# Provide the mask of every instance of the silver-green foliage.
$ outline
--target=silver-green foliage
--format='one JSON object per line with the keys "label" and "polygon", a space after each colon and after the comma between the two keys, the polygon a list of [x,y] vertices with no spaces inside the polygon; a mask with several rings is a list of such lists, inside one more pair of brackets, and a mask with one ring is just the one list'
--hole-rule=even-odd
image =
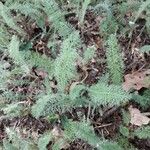
{"label": "silver-green foliage", "polygon": [[42,10],[43,8],[43,11],[47,14],[48,18],[48,21],[51,22],[52,22],[52,24],[55,29],[64,39],[68,37],[68,35],[69,35],[73,32],[73,28],[66,22],[64,16],[64,12],[62,11],[61,10],[55,0],[43,0],[41,3],[42,6],[43,4]]}
{"label": "silver-green foliage", "polygon": [[52,139],[52,134],[49,132],[47,132],[42,135],[41,136],[38,140],[38,146],[39,150],[47,150],[46,146],[47,146]]}
{"label": "silver-green foliage", "polygon": [[20,116],[21,112],[23,109],[22,105],[18,103],[13,103],[9,104],[6,104],[2,109],[3,113],[4,111],[5,117],[13,118],[14,117]]}
{"label": "silver-green foliage", "polygon": [[139,104],[141,105],[139,106],[142,106],[144,108],[148,108],[150,105],[150,97],[149,99],[150,95],[150,89],[148,89],[144,91],[142,95],[136,94],[138,93],[132,94],[132,99]]}
{"label": "silver-green foliage", "polygon": [[62,100],[66,97],[58,94],[47,94],[49,95],[44,95],[39,98],[36,102],[36,104],[32,106],[32,115],[37,118],[41,116],[47,116],[51,114],[55,114],[57,112],[61,112],[61,110],[65,108],[66,107],[64,107],[60,105],[60,101],[61,101],[65,102]]}
{"label": "silver-green foliage", "polygon": [[101,146],[100,150],[113,150],[111,149],[118,150],[124,150],[122,147],[115,142],[111,142],[107,141],[105,142],[101,145]]}
{"label": "silver-green foliage", "polygon": [[7,50],[7,45],[9,44],[10,36],[11,35],[7,32],[7,28],[2,24],[0,26],[0,51],[5,51],[6,48]]}
{"label": "silver-green foliage", "polygon": [[107,104],[112,106],[115,105],[121,105],[119,104],[127,102],[130,98],[130,95],[125,92],[122,88],[121,86],[117,85],[108,85],[107,83],[99,81],[97,84],[93,85],[89,88],[89,96],[91,97],[91,101],[93,104],[94,105],[100,106],[101,105],[107,105]]}
{"label": "silver-green foliage", "polygon": [[86,64],[87,63],[94,57],[96,48],[93,46],[89,47],[87,47],[84,52],[83,57],[83,63]]}
{"label": "silver-green foliage", "polygon": [[139,138],[142,139],[149,139],[150,137],[150,126],[144,126],[146,127],[142,127],[135,130],[133,134]]}
{"label": "silver-green foliage", "polygon": [[99,147],[99,144],[103,142],[100,141],[102,140],[98,138],[94,133],[92,126],[90,126],[90,124],[85,121],[81,122],[74,122],[70,120],[67,122],[66,122],[64,127],[65,129],[64,133],[65,137],[65,138],[70,139],[73,141],[73,140],[77,139],[81,139],[87,142],[91,145],[95,147]]}
{"label": "silver-green foliage", "polygon": [[43,54],[44,55],[35,52],[29,51],[24,51],[26,52],[22,52],[21,54],[25,60],[25,61],[29,64],[27,65],[31,67],[29,68],[36,67],[40,69],[43,69],[45,71],[51,76],[53,75],[53,68],[54,68],[53,64],[53,60],[48,57],[47,56]]}
{"label": "silver-green foliage", "polygon": [[118,27],[118,23],[116,18],[117,17],[113,16],[114,7],[113,9],[112,1],[106,0],[104,2],[100,2],[94,7],[94,11],[97,15],[102,16],[103,16],[101,20],[100,21],[99,29],[101,34],[103,35],[103,37],[107,39],[107,37],[111,34],[115,33],[117,31]]}
{"label": "silver-green foliage", "polygon": [[143,11],[150,5],[150,1],[149,0],[145,0],[147,1],[142,2],[137,13],[135,17],[134,22],[135,24],[136,21],[140,16]]}
{"label": "silver-green foliage", "polygon": [[19,150],[17,149],[22,150],[35,150],[35,146],[34,142],[29,140],[30,139],[26,139],[22,138],[21,134],[16,132],[14,129],[10,128],[6,128],[6,132],[8,137],[8,139],[4,139],[3,142],[3,146],[4,150]]}
{"label": "silver-green foliage", "polygon": [[58,83],[58,88],[62,90],[64,90],[67,85],[71,79],[75,78],[76,76],[76,62],[78,58],[77,48],[79,43],[80,43],[80,40],[78,32],[73,32],[68,38],[64,40],[62,44],[60,53],[55,62],[55,67],[54,74]]}
{"label": "silver-green foliage", "polygon": [[[41,150],[46,150],[46,147],[50,141],[53,141],[52,150],[58,150],[63,147],[67,144],[74,141],[78,139],[80,139],[86,142],[92,146],[93,148],[97,148],[99,150],[103,149],[104,150],[108,150],[112,147],[117,150],[122,150],[121,148],[117,143],[108,141],[101,138],[95,135],[93,127],[90,124],[90,123],[84,120],[83,120],[79,122],[66,119],[64,120],[63,121],[63,127],[64,129],[62,133],[59,134],[61,134],[60,138],[56,138],[55,136],[57,136],[53,134],[53,130],[52,132],[47,132],[39,138],[38,143],[38,148]],[[55,139],[57,140],[54,140]]]}
{"label": "silver-green foliage", "polygon": [[[131,98],[129,94],[123,91],[123,89],[118,84],[122,83],[123,69],[123,64],[116,36],[110,33],[115,33],[117,29],[117,23],[112,14],[111,4],[104,2],[103,4],[97,5],[97,9],[102,8],[109,15],[101,26],[106,32],[111,34],[108,39],[107,44],[107,49],[106,54],[108,67],[112,81],[115,84],[109,85],[105,81],[100,81],[90,87],[85,86],[79,82],[72,83],[72,80],[78,81],[77,65],[80,61],[80,57],[78,53],[78,48],[81,44],[79,33],[65,21],[65,13],[57,3],[55,0],[29,1],[23,2],[23,0],[14,1],[8,0],[5,7],[1,2],[0,5],[0,20],[10,28],[18,32],[21,36],[25,35],[23,30],[18,26],[15,19],[19,16],[13,16],[10,10],[15,10],[18,15],[22,14],[29,17],[32,21],[34,20],[40,27],[40,21],[42,17],[42,25],[44,26],[45,21],[48,21],[50,28],[54,29],[54,32],[62,37],[60,41],[62,42],[60,47],[59,54],[56,54],[56,59],[51,59],[44,55],[40,55],[39,53],[23,50],[25,49],[20,49],[20,41],[16,35],[12,36],[8,50],[9,56],[12,58],[16,65],[20,67],[25,73],[29,73],[32,67],[36,66],[37,68],[44,69],[48,74],[48,78],[53,76],[57,83],[53,92],[49,89],[50,93],[46,92],[41,88],[42,94],[36,97],[35,104],[32,105],[31,110],[31,114],[36,118],[43,117],[59,113],[62,114],[75,108],[84,106],[86,108],[89,104],[95,107],[99,107],[101,105],[119,105],[126,102]],[[107,150],[112,149],[121,150],[121,148],[115,143],[100,139],[100,138],[95,135],[92,125],[88,122],[84,121],[76,122],[70,120],[65,122],[63,135],[65,140],[72,141],[79,139],[83,140],[88,143],[93,147],[101,150]],[[27,139],[23,140],[21,136],[12,130],[7,129],[8,140],[3,141],[5,149],[30,149],[31,143]],[[23,102],[9,103],[2,109],[3,113],[11,117],[19,116],[23,109],[22,106]],[[48,144],[52,139],[52,134],[48,132],[39,138],[38,145],[38,149],[44,150]],[[94,56],[96,50],[92,47],[86,49],[83,54],[83,58],[81,61],[85,66]],[[2,39],[0,39],[0,48],[5,48],[11,36],[2,32],[5,26],[1,26],[0,35],[2,35]],[[90,0],[85,0],[82,4],[81,17],[79,15],[80,23],[84,23],[84,17],[89,4],[90,4]],[[8,87],[4,87],[3,91],[5,91],[2,95],[6,94],[8,98],[12,99],[15,98],[12,91],[4,90]],[[6,74],[6,78],[0,78],[2,80],[7,80],[7,72],[9,77],[9,72],[0,67],[0,72],[4,77]],[[57,149],[59,144],[63,144],[64,140],[60,140],[52,147]],[[48,81],[46,89],[51,88]],[[111,31],[107,31],[108,26],[112,30]],[[113,18],[113,25],[110,27],[111,22]],[[138,132],[134,133],[139,136]],[[146,129],[147,133],[150,129]],[[144,137],[142,134],[140,137]]]}
{"label": "silver-green foliage", "polygon": [[129,129],[126,127],[122,125],[121,124],[119,130],[122,135],[126,137],[129,137]]}
{"label": "silver-green foliage", "polygon": [[99,25],[100,30],[99,28],[101,34],[105,37],[104,38],[108,39],[106,38],[111,34],[117,33],[116,32],[118,29],[118,24],[116,20],[113,16],[109,16],[104,18],[103,18],[101,22],[100,23],[100,27]]}
{"label": "silver-green foliage", "polygon": [[120,48],[118,44],[118,39],[117,41],[116,35],[112,34],[111,34],[108,39],[107,42],[106,54],[107,60],[107,64],[111,79],[114,84],[118,84],[122,83],[123,79],[123,62],[121,54]]}
{"label": "silver-green foliage", "polygon": [[[71,120],[66,120],[68,121],[64,122],[65,133],[65,137],[71,139],[79,138],[82,137],[81,140],[84,136],[85,138],[85,134],[87,135],[89,134],[90,136],[90,133],[94,134],[94,130],[93,129],[91,125],[90,127],[90,123],[85,121],[86,120],[84,120],[80,122],[73,121]],[[87,138],[89,137],[87,136],[86,136]],[[98,138],[96,141],[98,140],[99,142]],[[87,132],[84,131],[86,130]]]}
{"label": "silver-green foliage", "polygon": [[89,4],[90,4],[91,0],[84,0],[82,3],[82,7],[81,12],[78,13],[81,13],[77,15],[79,15],[79,22],[82,24],[83,23],[86,12],[87,9]]}
{"label": "silver-green foliage", "polygon": [[44,117],[50,115],[58,113],[64,113],[64,112],[72,110],[74,108],[82,106],[83,102],[84,103],[79,97],[80,94],[78,90],[77,93],[73,93],[69,95],[61,93],[63,94],[58,93],[54,94],[53,93],[41,96],[39,98],[36,102],[37,103],[32,106],[32,115],[37,118],[41,117],[42,116]]}
{"label": "silver-green foliage", "polygon": [[17,65],[21,65],[20,66],[25,73],[29,73],[30,71],[27,64],[26,63],[21,55],[19,51],[20,42],[18,38],[16,38],[18,37],[14,35],[13,37],[12,35],[12,39],[9,46],[8,47],[8,51],[11,58],[13,58],[13,59]]}
{"label": "silver-green foliage", "polygon": [[97,148],[99,150],[108,150],[113,147],[114,149],[118,150],[122,150],[120,146],[115,143],[111,142],[108,141],[98,137],[98,136],[95,135],[93,127],[90,124],[90,123],[84,120],[79,122],[69,120],[65,122],[64,127],[65,131],[64,129],[64,138],[68,139],[72,141],[77,140],[75,139],[80,139],[86,142],[92,146],[93,148]]}
{"label": "silver-green foliage", "polygon": [[25,35],[24,31],[22,31],[24,30],[20,28],[15,21],[15,20],[12,16],[10,11],[9,8],[3,5],[1,1],[0,3],[0,15],[2,18],[4,22],[5,23],[12,29],[18,32],[21,36]]}
{"label": "silver-green foliage", "polygon": [[150,45],[145,45],[141,47],[140,50],[142,53],[149,53],[150,51]]}
{"label": "silver-green foliage", "polygon": [[5,91],[6,87],[7,89],[6,83],[10,75],[10,72],[11,71],[7,70],[7,66],[11,65],[5,61],[0,61],[0,75],[1,73],[0,80],[0,90]]}

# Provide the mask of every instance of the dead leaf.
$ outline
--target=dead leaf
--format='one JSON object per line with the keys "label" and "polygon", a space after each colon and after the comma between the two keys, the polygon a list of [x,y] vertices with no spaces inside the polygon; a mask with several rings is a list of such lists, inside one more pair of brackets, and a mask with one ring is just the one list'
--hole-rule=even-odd
{"label": "dead leaf", "polygon": [[133,125],[142,126],[142,125],[146,125],[150,122],[150,118],[149,118],[140,112],[140,110],[136,108],[134,108],[131,106],[130,105],[129,110],[131,117],[130,123]]}
{"label": "dead leaf", "polygon": [[144,87],[147,88],[149,88],[150,86],[150,82],[146,81],[149,80],[150,76],[150,70],[145,70],[147,71],[139,72],[134,72],[131,74],[129,74],[125,75],[125,82],[123,84],[123,89],[126,91],[128,91],[133,88],[133,89],[138,90],[139,90]]}

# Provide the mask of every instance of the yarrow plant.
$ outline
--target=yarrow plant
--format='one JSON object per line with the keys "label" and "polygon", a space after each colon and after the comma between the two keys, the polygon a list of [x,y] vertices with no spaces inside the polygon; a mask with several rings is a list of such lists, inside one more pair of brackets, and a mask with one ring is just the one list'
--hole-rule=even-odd
{"label": "yarrow plant", "polygon": [[[77,0],[60,1],[54,0],[38,0],[34,1],[30,0],[25,1],[19,0],[3,0],[0,4],[0,53],[1,57],[0,62],[0,71],[1,75],[0,80],[0,94],[1,99],[0,104],[1,112],[0,121],[7,120],[12,120],[18,118],[30,116],[36,120],[45,120],[53,125],[53,129],[48,129],[41,133],[32,131],[29,132],[16,127],[12,128],[11,123],[4,128],[6,136],[2,139],[0,145],[5,150],[16,149],[24,150],[37,149],[41,150],[52,149],[66,149],[72,146],[70,144],[79,140],[84,141],[91,149],[106,150],[112,149],[121,150],[125,148],[120,144],[119,140],[107,140],[102,134],[95,132],[98,127],[93,125],[92,115],[100,115],[101,111],[117,107],[124,107],[130,100],[134,99],[141,107],[145,108],[149,107],[149,89],[145,90],[142,95],[126,92],[122,87],[124,71],[125,66],[121,46],[118,39],[118,33],[125,34],[120,32],[124,25],[124,20],[122,20],[128,11],[133,11],[134,15],[130,18],[135,26],[138,19],[143,12],[146,11],[146,31],[149,31],[149,13],[150,3],[148,0],[143,2],[136,0],[132,3],[129,1],[124,0],[120,2],[107,0],[103,1]],[[98,42],[93,42],[86,44],[86,34],[91,26],[87,19],[88,13],[94,15],[96,19],[101,15],[102,20],[94,22],[98,23],[98,34],[94,31],[90,31],[95,37],[101,35],[104,41],[103,47],[105,54],[104,58],[99,58],[99,51],[100,47]],[[127,139],[130,134],[134,137],[141,139],[145,139],[149,138],[150,126],[141,127],[130,133],[127,128],[128,124],[122,124],[119,128],[122,139]],[[105,74],[100,74],[98,69],[93,65],[98,64],[104,60],[105,68]],[[148,55],[149,49],[149,45],[141,47],[141,52]],[[87,80],[95,73],[94,82],[87,83]],[[132,29],[128,26],[125,33],[128,34],[132,33],[134,26]],[[123,118],[127,116],[124,110],[122,114]],[[73,16],[73,19],[70,21],[67,16]],[[123,131],[127,131],[128,135]]]}

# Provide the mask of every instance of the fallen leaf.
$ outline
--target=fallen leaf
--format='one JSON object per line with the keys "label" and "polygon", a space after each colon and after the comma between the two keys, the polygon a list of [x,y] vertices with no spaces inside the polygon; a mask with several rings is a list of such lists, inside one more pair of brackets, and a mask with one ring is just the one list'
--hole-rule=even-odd
{"label": "fallen leaf", "polygon": [[139,72],[134,72],[131,74],[129,74],[125,75],[125,82],[123,84],[123,88],[125,91],[129,91],[131,89],[139,90],[144,87],[147,88],[149,88],[150,86],[150,81],[149,83],[150,75],[150,70],[145,70],[147,71]]}
{"label": "fallen leaf", "polygon": [[136,108],[134,108],[131,106],[128,108],[130,113],[131,117],[130,123],[133,125],[142,126],[142,125],[146,125],[150,122],[150,118],[149,118],[140,112],[140,110]]}

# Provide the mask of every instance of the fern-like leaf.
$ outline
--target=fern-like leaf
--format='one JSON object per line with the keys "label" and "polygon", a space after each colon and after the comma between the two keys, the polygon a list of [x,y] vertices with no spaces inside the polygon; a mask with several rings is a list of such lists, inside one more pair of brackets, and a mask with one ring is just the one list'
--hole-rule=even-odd
{"label": "fern-like leaf", "polygon": [[94,133],[92,126],[90,126],[90,124],[84,121],[82,122],[74,122],[70,120],[68,121],[64,124],[65,131],[64,129],[64,135],[66,139],[70,139],[73,140],[77,139],[81,139],[87,142],[94,147],[99,147],[102,142],[100,138],[97,137]]}
{"label": "fern-like leaf", "polygon": [[6,150],[10,150],[9,148],[16,150],[34,150],[35,148],[35,144],[32,142],[28,140],[22,138],[21,134],[15,131],[14,129],[10,128],[6,128],[6,132],[8,137],[8,140],[4,139],[3,144],[4,142],[4,146]]}
{"label": "fern-like leaf", "polygon": [[150,89],[148,89],[144,91],[142,95],[136,94],[137,93],[133,94],[132,95],[132,99],[139,104],[144,108],[148,108],[150,105],[150,98],[149,100],[150,94]]}
{"label": "fern-like leaf", "polygon": [[11,118],[19,116],[21,114],[21,110],[23,110],[23,108],[20,104],[19,106],[19,103],[13,103],[15,104],[11,103],[13,104],[8,104],[3,108],[2,109],[2,110],[6,116]]}
{"label": "fern-like leaf", "polygon": [[6,52],[5,51],[7,48],[8,43],[9,45],[10,36],[8,32],[7,33],[7,29],[2,23],[0,26],[0,51]]}
{"label": "fern-like leaf", "polygon": [[117,144],[118,143],[112,142],[107,141],[105,142],[101,145],[101,149],[99,150],[113,150],[111,149],[118,150],[125,150]]}
{"label": "fern-like leaf", "polygon": [[66,22],[64,18],[64,14],[63,11],[61,11],[59,7],[58,6],[58,5],[55,0],[43,0],[41,4],[45,7],[42,8],[45,13],[46,13],[48,17],[48,21],[51,22],[52,22],[53,26],[54,27],[57,32],[58,30],[59,35],[61,35],[64,39],[68,37],[73,31],[73,27],[72,27]]}
{"label": "fern-like leaf", "polygon": [[108,85],[105,83],[100,82],[94,85],[89,88],[89,95],[91,98],[91,102],[94,103],[92,104],[97,106],[104,105],[108,104],[112,106],[115,105],[121,105],[119,104],[127,102],[130,98],[131,98],[129,94],[128,94],[123,90],[121,86],[115,85]]}
{"label": "fern-like leaf", "polygon": [[140,16],[143,11],[150,5],[150,1],[148,0],[147,0],[143,2],[142,3],[136,15],[134,22],[135,24],[136,21]]}
{"label": "fern-like leaf", "polygon": [[13,143],[12,145],[8,140],[4,139],[3,142],[3,146],[4,150],[17,150],[17,149],[14,145],[13,147]]}
{"label": "fern-like leaf", "polygon": [[0,15],[8,26],[13,29],[17,31],[21,36],[25,35],[25,33],[20,27],[19,28],[11,15],[9,8],[6,7],[6,5],[5,7],[1,1],[0,4]]}
{"label": "fern-like leaf", "polygon": [[81,13],[79,15],[79,21],[81,25],[83,23],[86,12],[87,9],[89,4],[90,4],[91,0],[84,0],[82,4]]}
{"label": "fern-like leaf", "polygon": [[74,97],[72,96],[71,96],[63,94],[57,94],[49,93],[51,94],[44,95],[40,97],[32,107],[32,115],[37,118],[43,116],[49,116],[47,115],[58,113],[56,112],[63,113],[72,109],[73,108],[78,107],[84,103],[79,98],[75,99],[70,99]]}
{"label": "fern-like leaf", "polygon": [[118,42],[116,36],[112,34],[113,35],[110,35],[107,42],[108,46],[106,50],[107,63],[111,78],[113,83],[116,84],[121,84],[121,83],[123,79],[123,62],[119,46],[118,47]]}
{"label": "fern-like leaf", "polygon": [[150,126],[145,126],[147,127],[142,127],[138,129],[137,128],[134,132],[134,135],[141,139],[146,139],[150,138]]}
{"label": "fern-like leaf", "polygon": [[145,45],[141,47],[140,50],[142,53],[149,53],[150,51],[150,45]]}
{"label": "fern-like leaf", "polygon": [[89,47],[84,51],[83,58],[83,63],[87,63],[93,58],[95,54],[95,49],[96,51],[95,47],[91,46],[93,47]]}
{"label": "fern-like leaf", "polygon": [[38,142],[38,146],[39,150],[47,150],[46,146],[48,145],[52,138],[52,136],[50,132],[48,132],[44,133],[39,139]]}
{"label": "fern-like leaf", "polygon": [[55,67],[54,74],[58,82],[58,85],[60,90],[64,90],[67,85],[71,79],[73,79],[76,75],[76,68],[75,64],[78,57],[78,55],[76,51],[76,46],[78,46],[79,41],[80,43],[78,32],[74,32],[76,33],[72,33],[62,44],[61,51],[58,57],[55,62]]}
{"label": "fern-like leaf", "polygon": [[45,96],[41,96],[37,101],[36,104],[32,106],[32,115],[37,118],[41,116],[45,116],[46,114],[44,113],[48,104],[48,103],[52,102],[53,106],[51,106],[51,109],[50,107],[49,112],[47,112],[47,116],[49,113],[53,113],[57,110],[54,110],[54,105],[56,102],[56,98],[55,97],[57,96],[52,95],[54,96],[48,95],[43,95]]}
{"label": "fern-like leaf", "polygon": [[99,138],[99,137],[95,135],[93,127],[91,126],[89,122],[87,122],[84,120],[80,122],[70,121],[72,120],[66,120],[64,124],[64,138],[71,140],[69,139],[73,140],[72,141],[76,139],[80,139],[86,142],[92,146],[93,148],[97,148],[99,150],[109,150],[109,149],[111,150],[111,146],[112,147],[117,150],[122,150],[120,146],[116,143],[110,142],[101,138]]}
{"label": "fern-like leaf", "polygon": [[31,67],[29,68],[36,67],[40,69],[44,69],[50,76],[53,76],[53,71],[54,65],[53,67],[54,63],[49,57],[45,56],[47,55],[42,55],[38,53],[29,51],[24,51],[26,52],[22,52],[21,54],[25,60],[25,61],[29,64],[27,65]]}
{"label": "fern-like leaf", "polygon": [[28,66],[23,59],[23,58],[20,53],[19,50],[19,43],[20,43],[17,37],[18,36],[13,35],[15,36],[12,36],[12,39],[8,48],[9,53],[11,58],[13,58],[14,59],[16,64],[20,65],[20,66],[24,72],[29,73],[30,71],[28,67]]}

